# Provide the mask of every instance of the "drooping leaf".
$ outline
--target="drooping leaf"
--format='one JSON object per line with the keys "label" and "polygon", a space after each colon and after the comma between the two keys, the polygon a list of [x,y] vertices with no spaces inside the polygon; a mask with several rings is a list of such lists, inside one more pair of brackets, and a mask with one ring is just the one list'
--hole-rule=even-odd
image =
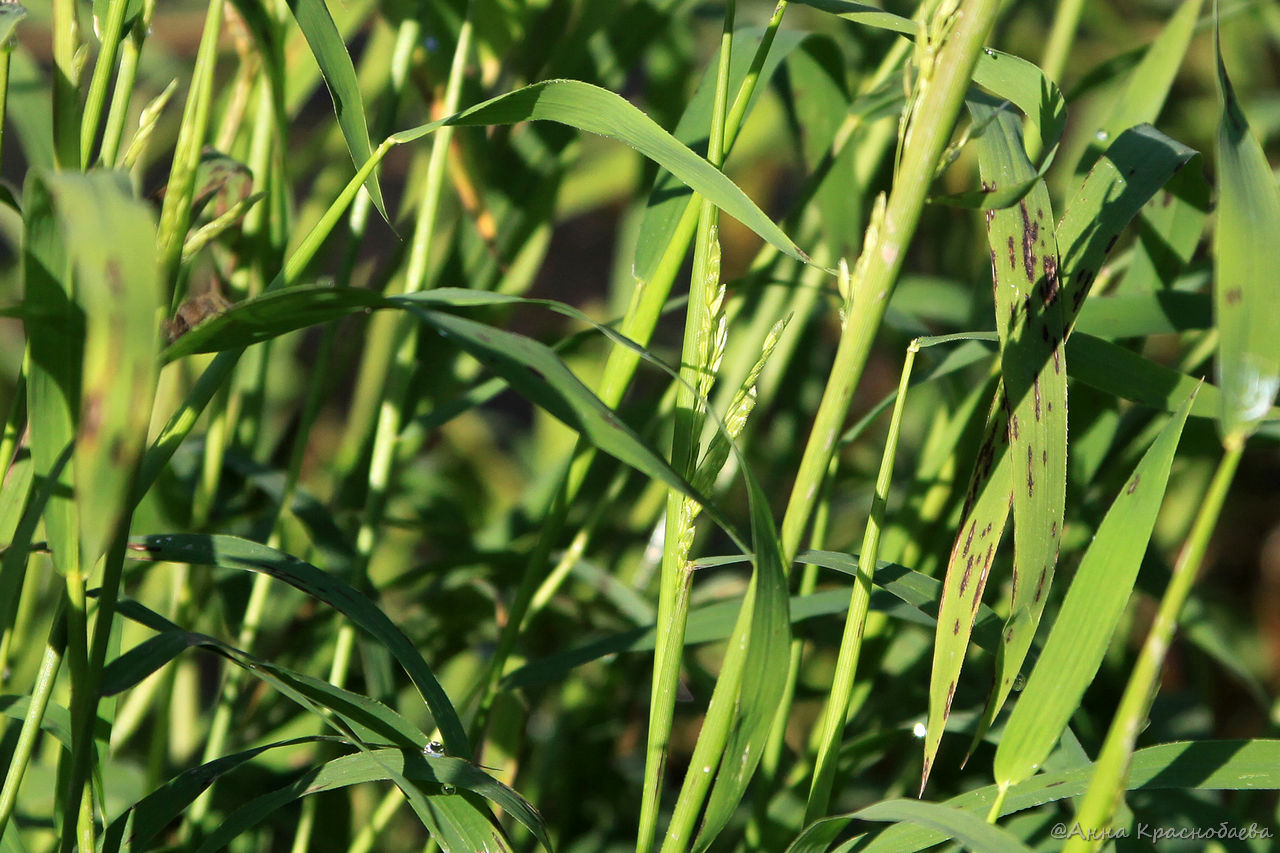
{"label": "drooping leaf", "polygon": [[412,141],[445,126],[477,126],[510,124],[524,121],[549,120],[626,143],[667,170],[726,213],[735,218],[782,252],[805,263],[812,263],[811,259],[726,176],[664,130],[646,115],[620,96],[599,87],[575,80],[553,80],[538,83],[492,99],[449,117],[395,134],[391,140],[401,143]]}
{"label": "drooping leaf", "polygon": [[855,812],[823,819],[810,826],[788,848],[787,853],[825,853],[830,844],[851,820],[891,822],[896,825],[918,827],[929,830],[960,844],[967,850],[985,853],[1025,853],[1030,850],[1006,830],[987,822],[976,814],[950,805],[916,800],[899,799],[881,802]]}
{"label": "drooping leaf", "polygon": [[[495,780],[471,762],[447,756],[429,756],[416,751],[383,749],[340,757],[314,768],[293,784],[255,799],[231,814],[205,841],[199,850],[208,853],[217,850],[278,809],[307,795],[363,783],[394,779],[397,774],[414,783],[423,783],[446,790],[459,789],[476,794],[500,807],[532,832],[544,849],[552,849],[541,816],[516,792]],[[458,853],[489,849],[510,850],[501,829],[478,809],[458,810],[457,805],[471,805],[470,798],[458,793],[436,793],[426,796],[429,807],[438,810],[454,806],[447,814],[436,816],[442,830],[449,832],[454,838],[437,838],[443,848]],[[480,819],[467,818],[468,813]]]}
{"label": "drooping leaf", "polygon": [[[369,160],[373,152],[362,100],[354,66],[338,29],[326,5],[325,0],[289,0],[288,4],[315,57],[331,95],[336,116],[354,163],[357,169]],[[365,186],[380,214],[386,219],[385,206],[375,170],[365,181]]]}
{"label": "drooping leaf", "polygon": [[408,674],[427,704],[449,752],[459,755],[470,755],[468,738],[452,704],[419,651],[397,626],[372,602],[353,588],[310,564],[275,549],[237,537],[221,535],[172,534],[139,537],[131,541],[129,554],[133,559],[174,562],[219,567],[267,574],[290,585],[335,608],[381,642]]}

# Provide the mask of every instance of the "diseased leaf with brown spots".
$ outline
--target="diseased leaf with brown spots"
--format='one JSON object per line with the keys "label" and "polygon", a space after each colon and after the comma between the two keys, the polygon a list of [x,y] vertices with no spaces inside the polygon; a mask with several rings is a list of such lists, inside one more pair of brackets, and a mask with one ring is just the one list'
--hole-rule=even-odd
{"label": "diseased leaf with brown spots", "polygon": [[[1014,531],[1014,557],[1010,614],[997,656],[995,688],[977,732],[980,737],[1008,696],[1039,624],[1058,554],[1065,507],[1067,406],[1065,357],[1062,346],[1065,328],[1054,219],[1046,185],[1040,180],[1016,206],[992,212],[987,221],[990,246],[1012,246],[1016,249],[1007,259],[998,255],[993,270],[997,328],[1001,342],[1001,368],[1009,419],[1009,450],[1012,472]],[[980,172],[985,183],[997,187],[1025,181],[1036,173],[1023,148],[1019,120],[1007,110],[1000,110],[979,140]],[[970,106],[980,122],[990,114],[992,108],[975,103]]]}
{"label": "diseased leaf with brown spots", "polygon": [[[1070,331],[1097,274],[1121,232],[1148,200],[1197,154],[1148,125],[1139,125],[1122,133],[1097,162],[1072,198],[1056,230],[1061,262],[1058,269],[1064,330]],[[967,636],[962,622],[957,635],[940,631],[936,642],[934,670],[931,687],[929,730],[926,742],[926,778],[939,742],[954,685],[962,663]],[[999,503],[994,494],[1003,494],[1006,511],[1014,489],[1013,465],[982,465],[982,456],[969,492],[983,495],[983,500],[968,502],[956,542],[967,536],[973,518]],[[1019,240],[1006,234],[1003,244],[991,250],[993,270],[1002,252],[1009,268],[1017,268]],[[959,576],[954,557],[948,567],[947,587],[958,587]],[[994,535],[998,541],[1003,523],[1003,515]],[[1002,382],[996,398],[1001,399],[1005,389]]]}
{"label": "diseased leaf with brown spots", "polygon": [[1008,417],[1003,402],[1003,386],[998,386],[965,502],[961,526],[950,555],[939,610],[930,688],[929,714],[922,777],[922,790],[934,762],[959,678],[981,597],[1010,509],[1011,456],[1008,452]]}

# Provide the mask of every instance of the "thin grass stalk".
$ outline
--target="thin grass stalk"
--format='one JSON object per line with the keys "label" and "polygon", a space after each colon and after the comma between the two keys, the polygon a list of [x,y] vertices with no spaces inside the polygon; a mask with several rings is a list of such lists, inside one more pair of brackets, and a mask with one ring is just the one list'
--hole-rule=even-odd
{"label": "thin grass stalk", "polygon": [[[493,656],[477,689],[479,698],[471,729],[477,742],[486,727],[499,680],[531,609],[530,605],[544,582],[546,565],[564,529],[565,517],[596,458],[596,450],[583,439],[578,440],[558,488],[554,491],[520,585],[509,607],[509,613]],[[692,196],[649,281],[637,282],[618,330],[622,336],[646,346],[663,311],[675,279],[682,266],[698,222],[699,204],[696,196]],[[781,0],[777,5],[724,120],[723,151],[727,152],[735,141],[788,3]],[[610,408],[618,406],[639,364],[640,356],[629,347],[613,347],[608,355],[596,395]]]}
{"label": "thin grass stalk", "polygon": [[106,118],[98,157],[103,164],[111,168],[119,167],[120,148],[137,77],[141,53],[154,9],[154,0],[145,0],[141,17],[121,47],[120,58],[110,106]]}
{"label": "thin grass stalk", "polygon": [[1000,8],[997,0],[960,0],[958,8],[948,3],[933,18],[946,33],[941,46],[935,49],[928,72],[921,75],[922,91],[917,95],[913,120],[907,134],[900,163],[883,215],[871,221],[852,285],[847,316],[835,358],[784,515],[780,535],[784,567],[790,567],[804,535],[821,482],[873,342],[896,283],[907,248],[915,232],[927,192],[958,115],[977,56]]}
{"label": "thin grass stalk", "polygon": [[[92,704],[93,679],[89,670],[87,590],[88,577],[84,569],[78,547],[71,547],[71,554],[63,555],[66,561],[64,587],[66,645],[64,652],[71,682],[70,710],[72,722],[72,746],[70,756],[59,756],[69,762],[69,778],[75,779],[80,767],[87,767],[93,753],[92,727],[88,729],[88,743],[83,740],[86,729],[77,723],[87,718]],[[93,841],[92,814],[88,826],[80,824],[74,833],[67,828],[80,817],[83,790],[70,783],[63,792],[63,825],[61,829],[61,851],[68,853],[78,840],[84,849],[92,850],[94,846],[85,844]]]}
{"label": "thin grass stalk", "polygon": [[[693,533],[684,495],[673,490],[668,494],[657,620],[660,637],[655,648],[645,768],[636,853],[647,853],[654,843],[667,750],[673,720],[693,574],[687,560]],[[707,374],[717,369],[718,306],[722,298],[716,206],[704,199],[700,204],[680,369],[681,383],[677,386],[670,466],[691,480],[697,465],[699,440],[705,413],[698,398],[698,389],[709,385]],[[712,166],[721,167],[724,156],[729,73],[736,3],[730,0],[725,8],[707,157]],[[691,800],[682,794],[662,849],[674,838],[685,838],[682,827],[691,827],[695,815],[680,807]]]}
{"label": "thin grass stalk", "polygon": [[[242,431],[245,420],[260,419],[260,411],[245,411],[244,402],[255,394],[261,397],[266,344],[243,351],[247,357],[217,393],[206,436],[201,473],[194,498],[193,521],[198,526],[209,518],[220,485],[226,449]],[[273,152],[284,145],[284,138],[274,143],[282,120],[276,114],[271,81],[265,73],[259,75],[255,116],[249,144],[248,168],[270,191],[270,182],[281,177],[273,168]],[[240,697],[246,674],[240,668],[227,668],[209,726],[201,761],[205,764],[223,754],[233,719],[236,700]],[[245,274],[233,277],[233,283],[253,296],[260,286],[275,246],[263,250],[264,241],[271,240],[267,204],[261,203],[248,212],[241,227],[245,244],[259,247],[253,262],[237,270]],[[251,651],[255,646],[270,592],[270,578],[264,575],[255,575],[237,637],[237,648]],[[184,836],[202,824],[212,801],[212,785],[188,810],[183,829]],[[252,455],[253,438],[239,440]],[[272,17],[278,36],[283,37],[283,27]],[[235,374],[251,376],[247,383],[237,382]],[[194,596],[186,595],[188,601],[194,603]]]}
{"label": "thin grass stalk", "polygon": [[[3,149],[4,127],[7,114],[8,93],[11,59],[13,46],[10,39],[6,39],[0,46],[0,153]],[[4,458],[1,454],[0,458]]]}
{"label": "thin grass stalk", "polygon": [[[410,383],[416,363],[417,322],[413,317],[399,317],[393,332],[394,356],[380,405],[368,475],[368,491],[356,542],[355,581],[357,585],[365,582],[389,492],[392,471],[402,426],[412,414],[405,411]],[[430,246],[434,237],[445,180],[445,167],[453,133],[453,127],[443,127],[433,140],[406,271],[404,293],[418,292],[426,286]],[[468,12],[461,25],[440,110],[447,115],[457,112],[473,35],[471,7],[468,3]],[[344,622],[338,633],[329,679],[331,683],[340,686],[346,681],[355,639],[355,627]]]}
{"label": "thin grass stalk", "polygon": [[404,802],[403,794],[395,787],[385,793],[366,822],[362,826],[348,849],[348,853],[369,853],[378,837]]}
{"label": "thin grass stalk", "polygon": [[[746,831],[746,839],[750,849],[763,849],[768,817],[767,813],[773,792],[777,791],[783,751],[806,640],[792,636],[787,678],[784,692],[762,756],[758,773],[760,783],[755,790],[752,812]],[[830,516],[830,492],[837,468],[837,460],[834,456],[823,485],[823,493],[815,508],[811,545],[816,550],[824,548]],[[800,597],[811,595],[816,589],[819,570],[816,564],[805,564],[797,592]]]}
{"label": "thin grass stalk", "polygon": [[871,510],[867,522],[858,559],[858,566],[832,684],[822,716],[821,730],[804,820],[808,824],[826,815],[833,790],[840,738],[847,722],[850,702],[856,676],[886,506],[912,367],[919,348],[919,341],[912,341],[907,350],[875,489]]}
{"label": "thin grass stalk", "polygon": [[[1159,687],[1160,674],[1178,624],[1178,620],[1197,577],[1243,451],[1243,442],[1229,442],[1198,512],[1190,533],[1176,562],[1155,618],[1144,642],[1095,763],[1093,776],[1077,810],[1077,823],[1086,833],[1070,835],[1063,853],[1080,853],[1100,848],[1117,807],[1121,803],[1136,739],[1145,725],[1148,713]],[[1001,789],[988,820],[993,820],[1003,802],[1006,791]]]}
{"label": "thin grass stalk", "polygon": [[123,31],[124,19],[129,0],[109,0],[105,20],[100,37],[100,45],[88,91],[81,120],[80,141],[81,168],[86,170],[92,161],[94,143],[99,130],[108,87],[117,62]]}
{"label": "thin grass stalk", "polygon": [[163,280],[174,282],[171,310],[175,311],[185,295],[176,280],[183,246],[191,219],[191,205],[197,168],[204,139],[208,130],[215,68],[222,22],[223,0],[209,0],[206,16],[174,152],[174,158],[161,210],[157,237],[159,266]]}
{"label": "thin grass stalk", "polygon": [[79,25],[75,0],[52,0],[53,60],[52,111],[55,162],[60,169],[72,170],[80,168],[79,135],[81,107],[79,97],[79,72],[76,55],[80,46]]}
{"label": "thin grass stalk", "polygon": [[0,790],[0,838],[4,835],[8,822],[13,815],[19,790],[40,733],[40,729],[62,662],[65,645],[65,624],[60,600],[58,611],[54,615],[44,653],[33,685],[28,707],[5,776],[3,786]]}

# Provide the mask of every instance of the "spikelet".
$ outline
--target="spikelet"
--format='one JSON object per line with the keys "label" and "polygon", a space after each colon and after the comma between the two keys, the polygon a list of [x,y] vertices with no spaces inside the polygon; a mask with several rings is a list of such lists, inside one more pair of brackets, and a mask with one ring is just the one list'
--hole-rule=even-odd
{"label": "spikelet", "polygon": [[711,390],[727,345],[727,318],[724,308],[725,287],[720,277],[721,261],[721,250],[718,238],[718,227],[711,225],[706,277],[702,291],[705,295],[706,300],[698,333],[698,346],[699,368],[696,389],[699,396],[705,398]]}

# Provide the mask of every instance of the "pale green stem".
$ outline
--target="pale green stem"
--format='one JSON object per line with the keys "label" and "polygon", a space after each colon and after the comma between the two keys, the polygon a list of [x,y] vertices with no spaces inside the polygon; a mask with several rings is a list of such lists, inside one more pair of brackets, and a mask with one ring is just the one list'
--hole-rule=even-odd
{"label": "pale green stem", "polygon": [[[217,52],[222,20],[223,0],[209,0],[204,26],[175,147],[174,159],[162,206],[157,237],[159,266],[164,280],[175,281],[191,214],[191,202],[202,145],[208,129]],[[171,309],[176,310],[184,295],[179,287],[174,287]]]}
{"label": "pale green stem", "polygon": [[861,648],[888,494],[891,482],[907,389],[918,344],[914,340],[908,348],[875,488],[875,492],[858,559],[858,567],[831,689],[828,695],[821,725],[821,733],[804,821],[806,825],[826,815],[833,788],[840,738],[846,724]]}
{"label": "pale green stem", "polygon": [[[502,631],[493,657],[477,690],[480,698],[471,729],[477,738],[486,726],[497,684],[522,628],[531,611],[530,604],[542,586],[545,565],[563,530],[565,517],[596,457],[595,449],[581,438],[575,446],[568,469],[550,503],[521,583],[511,603],[508,620]],[[650,340],[696,228],[700,206],[696,196],[692,196],[649,281],[638,281],[618,330],[621,335],[643,346]],[[779,2],[759,44],[751,65],[724,120],[724,149],[728,150],[735,139],[788,3]],[[614,409],[621,400],[639,363],[640,356],[628,347],[613,347],[606,361],[597,395],[606,406]]]}
{"label": "pale green stem", "polygon": [[[1189,536],[1177,560],[1157,613],[1136,661],[1097,759],[1089,786],[1077,810],[1077,821],[1087,831],[1102,830],[1108,826],[1123,795],[1136,739],[1144,726],[1153,700],[1159,688],[1160,672],[1177,627],[1178,619],[1197,577],[1243,451],[1243,442],[1229,442],[1198,512]],[[1081,853],[1099,848],[1104,838],[1101,834],[1095,842],[1074,834],[1063,848],[1064,853]]]}
{"label": "pale green stem", "polygon": [[[668,495],[657,621],[660,638],[655,650],[643,792],[636,853],[647,853],[654,844],[667,751],[673,721],[693,573],[687,562],[688,553],[684,494],[673,490]],[[711,367],[701,361],[715,345],[703,339],[714,323],[710,315],[713,289],[719,287],[719,261],[712,256],[719,251],[716,237],[718,209],[705,198],[700,205],[680,367],[681,382],[677,388],[670,466],[691,480],[696,467],[699,437],[704,416],[696,392],[702,374]],[[736,3],[731,0],[726,5],[707,154],[708,162],[717,167],[723,164],[729,77]]]}
{"label": "pale green stem", "polygon": [[991,27],[999,5],[998,0],[963,0],[955,15],[954,26],[935,59],[931,82],[920,96],[916,114],[922,120],[914,122],[886,206],[884,218],[860,259],[849,314],[788,503],[781,529],[783,565],[790,568],[806,530],[821,481],[890,298],[910,242],[913,237],[936,166],[948,142],[965,95],[977,56]]}
{"label": "pale green stem", "polygon": [[99,50],[87,95],[81,123],[80,148],[81,168],[85,169],[90,165],[94,142],[98,132],[108,87],[119,51],[125,14],[129,0],[110,0],[102,30]]}
{"label": "pale green stem", "polygon": [[[379,410],[368,477],[368,493],[356,542],[357,560],[357,583],[363,580],[373,553],[386,502],[401,429],[408,413],[404,411],[410,381],[416,362],[416,333],[418,322],[415,317],[405,316],[397,319],[394,334],[394,357]],[[407,264],[404,293],[414,293],[423,289],[427,278],[430,245],[434,237],[445,180],[445,168],[454,128],[447,126],[438,131],[433,141]],[[469,14],[459,31],[441,109],[446,116],[458,111],[466,63],[470,53],[473,27]],[[345,678],[354,638],[352,625],[345,622],[339,632],[331,681],[340,685]]]}
{"label": "pale green stem", "polygon": [[7,824],[14,811],[19,790],[39,735],[42,721],[49,702],[62,661],[65,640],[62,616],[59,612],[54,617],[41,664],[35,679],[26,714],[7,769],[3,786],[0,790],[0,836],[4,835]]}
{"label": "pale green stem", "polygon": [[361,826],[360,830],[348,849],[348,853],[367,853],[371,850],[378,836],[405,800],[398,788],[391,788],[383,797],[366,823]]}
{"label": "pale green stem", "polygon": [[100,151],[100,160],[109,167],[114,168],[119,166],[118,158],[138,70],[143,40],[148,18],[138,24],[138,29],[123,43],[116,83],[107,116]]}
{"label": "pale green stem", "polygon": [[76,54],[80,46],[76,0],[52,0],[53,60],[52,114],[55,162],[60,169],[70,170],[80,168],[79,137],[81,106],[79,100],[79,70],[76,65]]}

